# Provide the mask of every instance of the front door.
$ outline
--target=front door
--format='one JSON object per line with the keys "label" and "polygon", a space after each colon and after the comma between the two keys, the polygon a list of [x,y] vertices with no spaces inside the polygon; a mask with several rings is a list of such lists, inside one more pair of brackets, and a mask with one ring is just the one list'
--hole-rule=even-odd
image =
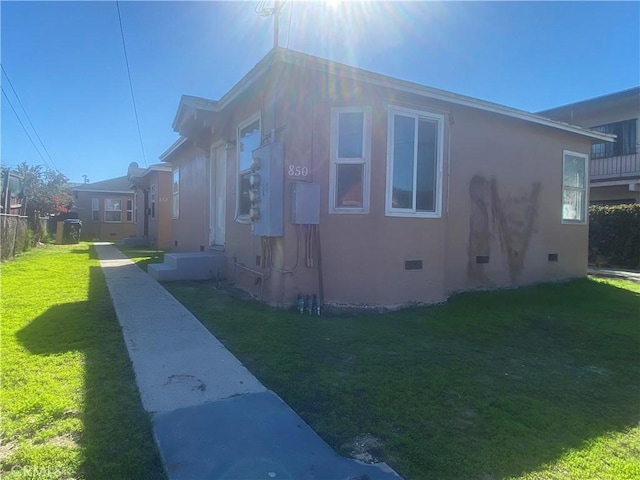
{"label": "front door", "polygon": [[217,146],[213,146],[211,150],[210,161],[210,231],[209,240],[210,246],[216,246],[221,247],[225,245],[226,194],[226,149],[224,143]]}

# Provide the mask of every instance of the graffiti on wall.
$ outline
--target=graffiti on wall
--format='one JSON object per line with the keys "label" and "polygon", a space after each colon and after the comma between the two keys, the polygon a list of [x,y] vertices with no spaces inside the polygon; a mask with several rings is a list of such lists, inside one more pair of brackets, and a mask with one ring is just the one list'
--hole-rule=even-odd
{"label": "graffiti on wall", "polygon": [[[477,174],[470,180],[469,189],[471,206],[470,213],[468,255],[468,279],[471,283],[492,286],[496,283],[488,276],[482,258],[495,264],[497,253],[506,261],[511,282],[516,282],[522,271],[526,254],[532,235],[535,230],[535,221],[538,213],[541,184],[538,180],[532,183],[530,190],[513,194],[500,194],[496,178],[487,179]],[[491,253],[491,247],[497,237],[501,251]]]}

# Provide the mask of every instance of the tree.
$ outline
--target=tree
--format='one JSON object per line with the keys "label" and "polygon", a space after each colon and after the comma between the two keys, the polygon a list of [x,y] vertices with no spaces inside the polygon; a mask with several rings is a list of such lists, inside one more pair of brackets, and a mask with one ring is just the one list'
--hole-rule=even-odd
{"label": "tree", "polygon": [[71,207],[73,203],[73,197],[70,189],[68,185],[68,178],[60,172],[38,165],[32,166],[24,162],[15,168],[15,172],[24,178],[24,189],[26,200],[26,213],[29,218],[34,221],[39,217],[68,211]]}

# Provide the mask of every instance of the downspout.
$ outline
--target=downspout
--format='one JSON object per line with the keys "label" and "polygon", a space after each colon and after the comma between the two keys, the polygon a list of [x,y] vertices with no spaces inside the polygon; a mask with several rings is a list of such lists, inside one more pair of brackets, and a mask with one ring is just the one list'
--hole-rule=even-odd
{"label": "downspout", "polygon": [[451,165],[451,147],[452,127],[454,124],[453,114],[450,112],[449,119],[449,124],[448,135],[447,144],[448,142],[447,151],[447,179],[446,214],[447,218],[449,218],[450,189],[450,181],[451,175],[450,171]]}

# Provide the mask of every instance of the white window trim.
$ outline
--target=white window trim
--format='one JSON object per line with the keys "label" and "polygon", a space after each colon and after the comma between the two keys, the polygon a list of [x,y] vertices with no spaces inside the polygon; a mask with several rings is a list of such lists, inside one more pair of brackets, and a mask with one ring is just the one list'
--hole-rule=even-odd
{"label": "white window trim", "polygon": [[[329,198],[329,214],[368,214],[370,207],[370,182],[371,160],[371,150],[372,108],[368,106],[364,107],[335,107],[331,109],[330,144]],[[337,165],[342,164],[352,165],[359,164],[363,165],[363,183],[362,187],[363,201],[363,207],[342,207],[336,206],[335,201],[337,174]],[[363,157],[359,158],[338,158],[339,115],[342,113],[363,113]]]}
{"label": "white window trim", "polygon": [[133,206],[133,223],[136,224],[138,223],[138,193],[136,192],[134,193]]}
{"label": "white window trim", "polygon": [[157,189],[155,184],[151,184],[150,186],[149,205],[149,209],[150,211],[149,215],[151,219],[155,219],[157,214],[156,209],[157,211]]}
{"label": "white window trim", "polygon": [[[125,222],[128,223],[134,223],[134,199],[130,199],[128,198],[124,200],[125,206]],[[129,217],[129,213],[131,218],[130,220],[126,217]],[[131,206],[131,208],[129,208],[129,203]]]}
{"label": "white window trim", "polygon": [[[180,211],[180,202],[179,204],[180,196],[180,168],[175,168],[172,172],[172,206],[171,204],[172,212],[172,219],[178,219]],[[178,182],[177,192],[174,190],[175,178],[176,172],[178,176]],[[176,206],[176,196],[177,198],[177,209]]]}
{"label": "white window trim", "polygon": [[[94,222],[99,222],[99,209],[100,211],[99,202],[99,198],[95,197],[93,198],[92,199],[92,206],[91,221]],[[94,213],[96,213],[95,218],[94,217]]]}
{"label": "white window trim", "polygon": [[[442,218],[443,181],[444,126],[445,116],[440,114],[391,105],[390,104],[388,109],[387,140],[387,176],[386,187],[385,216],[396,217]],[[393,118],[395,114],[413,117],[417,119],[422,118],[432,120],[437,122],[437,145],[436,160],[437,164],[435,206],[434,212],[423,212],[411,211],[407,209],[398,209],[392,207],[393,186],[393,147],[394,143]],[[417,179],[416,172],[417,166],[414,160],[414,190]]]}
{"label": "white window trim", "polygon": [[240,131],[256,121],[259,121],[259,131],[260,145],[262,140],[262,129],[263,127],[261,117],[261,112],[257,112],[236,126],[236,195],[235,222],[243,224],[252,224],[248,213],[240,215],[241,189],[241,174],[246,172],[249,170],[240,170]]}
{"label": "white window trim", "polygon": [[[115,198],[111,197],[109,198],[105,198],[104,201],[104,222],[107,223],[123,223],[122,216],[123,199],[121,198]],[[119,201],[120,203],[120,210],[107,210],[106,205],[107,207],[107,201]],[[107,220],[107,213],[110,212],[117,212],[119,211],[120,213],[120,220]]]}
{"label": "white window trim", "polygon": [[[587,222],[588,215],[589,193],[589,156],[588,154],[576,152],[568,150],[563,150],[562,173],[561,211],[562,224],[585,225]],[[580,189],[573,187],[565,187],[564,179],[565,165],[568,155],[576,157],[583,158],[585,171],[585,183],[584,188]],[[585,192],[585,198],[582,215],[583,220],[564,219],[564,204],[563,206],[565,188],[568,188],[574,190],[581,190]]]}

